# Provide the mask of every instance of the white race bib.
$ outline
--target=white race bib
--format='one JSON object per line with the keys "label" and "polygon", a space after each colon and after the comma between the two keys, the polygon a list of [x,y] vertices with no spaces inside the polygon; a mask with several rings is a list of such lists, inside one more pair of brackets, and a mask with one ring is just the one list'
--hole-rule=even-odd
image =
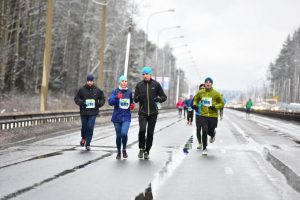
{"label": "white race bib", "polygon": [[85,104],[86,104],[86,108],[95,108],[95,99],[86,99]]}
{"label": "white race bib", "polygon": [[207,107],[212,106],[212,98],[210,97],[203,97],[202,100],[202,105]]}
{"label": "white race bib", "polygon": [[128,109],[130,105],[130,99],[120,99],[119,102],[119,108],[124,109]]}

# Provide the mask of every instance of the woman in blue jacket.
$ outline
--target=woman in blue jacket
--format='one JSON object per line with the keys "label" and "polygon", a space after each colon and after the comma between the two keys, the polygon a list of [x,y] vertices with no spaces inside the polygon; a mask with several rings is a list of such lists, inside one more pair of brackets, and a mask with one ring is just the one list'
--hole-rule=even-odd
{"label": "woman in blue jacket", "polygon": [[131,120],[131,110],[133,110],[135,106],[133,102],[132,92],[127,88],[127,78],[123,75],[119,77],[118,81],[119,85],[118,88],[114,89],[111,93],[108,100],[109,105],[114,106],[114,110],[113,112],[111,121],[112,121],[115,127],[116,135],[117,154],[116,159],[121,159],[121,147],[123,144],[122,152],[123,158],[127,158],[128,156],[126,150],[126,148],[128,137],[127,135]]}

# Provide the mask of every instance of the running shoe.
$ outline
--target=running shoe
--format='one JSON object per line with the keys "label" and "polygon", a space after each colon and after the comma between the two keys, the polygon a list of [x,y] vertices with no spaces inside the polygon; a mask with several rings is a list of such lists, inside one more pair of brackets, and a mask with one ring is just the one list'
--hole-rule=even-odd
{"label": "running shoe", "polygon": [[143,158],[144,154],[144,149],[140,149],[138,156],[138,158]]}
{"label": "running shoe", "polygon": [[128,155],[125,149],[123,150],[122,151],[123,158],[127,158],[128,156]]}
{"label": "running shoe", "polygon": [[211,137],[209,141],[211,142],[209,143],[213,143],[215,141],[215,137]]}
{"label": "running shoe", "polygon": [[91,150],[90,146],[86,146],[86,150],[89,151]]}
{"label": "running shoe", "polygon": [[203,149],[202,154],[203,156],[207,156],[208,152],[207,154],[207,149]]}
{"label": "running shoe", "polygon": [[144,159],[148,160],[149,158],[149,153],[145,151],[144,154]]}
{"label": "running shoe", "polygon": [[202,144],[200,143],[197,147],[197,149],[202,149]]}
{"label": "running shoe", "polygon": [[80,146],[84,146],[85,144],[85,139],[83,137],[80,142]]}
{"label": "running shoe", "polygon": [[118,152],[116,158],[117,159],[121,159],[121,154],[122,153]]}

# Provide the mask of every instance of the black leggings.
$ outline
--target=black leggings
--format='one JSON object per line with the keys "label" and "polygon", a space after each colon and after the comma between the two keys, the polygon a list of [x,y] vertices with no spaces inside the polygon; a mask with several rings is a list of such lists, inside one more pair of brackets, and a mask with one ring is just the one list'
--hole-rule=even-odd
{"label": "black leggings", "polygon": [[218,119],[219,118],[213,117],[208,117],[200,116],[200,122],[202,129],[202,139],[203,149],[206,149],[207,145],[207,135],[209,135],[211,137],[215,137],[215,128],[217,127]]}
{"label": "black leggings", "polygon": [[191,111],[187,111],[187,121],[193,122],[193,117],[194,113],[193,110]]}
{"label": "black leggings", "polygon": [[[145,149],[145,151],[149,153],[150,149],[151,149],[153,141],[153,136],[156,122],[158,113],[156,113],[149,116],[142,114],[139,115],[139,128],[140,126],[139,133],[139,148],[141,149]],[[146,133],[146,126],[147,128],[147,136],[145,135]],[[148,123],[148,127],[147,125]]]}
{"label": "black leggings", "polygon": [[196,123],[196,134],[198,141],[199,144],[201,144],[201,127],[200,116],[198,115],[197,114],[195,119]]}

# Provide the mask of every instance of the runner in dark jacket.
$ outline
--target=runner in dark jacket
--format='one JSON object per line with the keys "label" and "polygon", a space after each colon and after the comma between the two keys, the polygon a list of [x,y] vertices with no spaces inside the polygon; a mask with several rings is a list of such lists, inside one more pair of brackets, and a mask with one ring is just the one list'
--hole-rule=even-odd
{"label": "runner in dark jacket", "polygon": [[93,135],[94,126],[96,118],[99,112],[99,108],[103,106],[105,103],[105,98],[103,93],[99,88],[94,85],[94,78],[92,75],[88,75],[87,78],[87,83],[81,88],[79,90],[77,94],[74,99],[75,103],[80,106],[80,112],[82,124],[81,135],[82,138],[79,145],[84,146],[84,144],[89,152],[90,148],[90,143],[92,139]]}
{"label": "runner in dark jacket", "polygon": [[[160,84],[156,81],[151,78],[152,70],[148,67],[144,67],[142,71],[143,77],[145,79],[141,81],[136,85],[134,97],[134,101],[139,104],[139,124],[140,128],[139,133],[139,147],[140,151],[138,155],[139,158],[149,159],[149,153],[152,146],[153,139],[153,135],[157,118],[158,112],[158,107],[157,105],[167,100],[167,97],[164,92]],[[147,137],[145,137],[146,131],[146,126],[147,128]],[[148,128],[147,125],[148,123]]]}

